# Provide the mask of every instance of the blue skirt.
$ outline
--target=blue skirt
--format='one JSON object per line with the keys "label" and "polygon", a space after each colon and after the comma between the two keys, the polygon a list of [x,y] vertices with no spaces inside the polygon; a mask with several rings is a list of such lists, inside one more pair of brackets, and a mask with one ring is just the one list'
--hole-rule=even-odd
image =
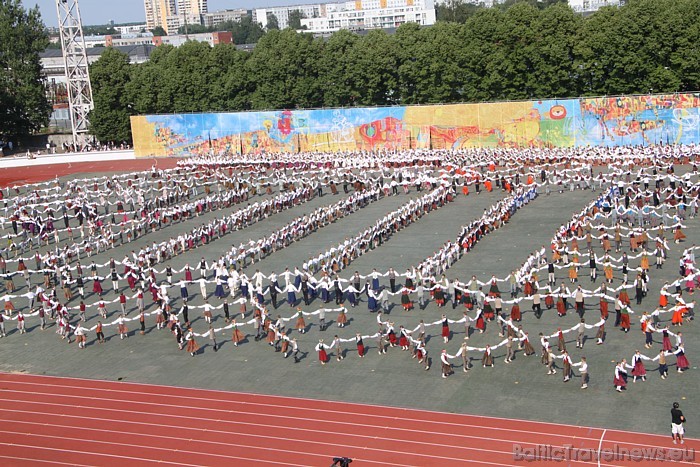
{"label": "blue skirt", "polygon": [[186,287],[181,287],[181,298],[183,299],[187,299],[189,295],[188,296],[188,291]]}
{"label": "blue skirt", "polygon": [[292,306],[297,302],[295,292],[288,292],[288,296],[287,300],[291,307]]}
{"label": "blue skirt", "polygon": [[324,301],[328,301],[329,299],[329,294],[328,289],[324,288],[321,288],[320,290],[321,299]]}
{"label": "blue skirt", "polygon": [[222,284],[217,284],[215,289],[215,293],[214,295],[219,298],[223,298],[225,295],[224,289]]}
{"label": "blue skirt", "polygon": [[370,311],[374,311],[378,308],[377,304],[377,300],[374,297],[370,296],[368,298],[368,308]]}
{"label": "blue skirt", "polygon": [[377,278],[373,278],[372,281],[372,288],[374,291],[378,291],[379,287],[380,287],[379,283],[379,279]]}

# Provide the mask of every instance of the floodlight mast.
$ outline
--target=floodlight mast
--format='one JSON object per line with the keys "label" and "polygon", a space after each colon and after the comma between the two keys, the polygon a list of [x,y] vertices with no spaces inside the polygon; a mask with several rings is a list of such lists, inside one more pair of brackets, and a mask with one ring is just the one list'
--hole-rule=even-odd
{"label": "floodlight mast", "polygon": [[88,144],[89,118],[89,113],[94,107],[92,91],[89,74],[87,55],[79,7],[78,0],[56,0],[61,47],[65,69],[73,143],[76,151],[82,150]]}

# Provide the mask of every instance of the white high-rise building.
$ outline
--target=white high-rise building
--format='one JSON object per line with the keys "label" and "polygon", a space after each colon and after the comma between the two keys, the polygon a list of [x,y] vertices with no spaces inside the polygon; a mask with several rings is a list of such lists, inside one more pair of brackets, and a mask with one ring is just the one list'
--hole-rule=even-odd
{"label": "white high-rise building", "polygon": [[235,22],[241,20],[249,14],[246,9],[232,9],[230,10],[221,10],[207,13],[203,15],[203,25],[207,27],[215,27],[222,23],[230,21]]}
{"label": "white high-rise building", "polygon": [[253,11],[253,20],[265,27],[270,16],[275,16],[281,29],[289,27],[289,14],[296,10],[302,14],[301,24],[309,33],[322,34],[330,33],[343,29],[357,30],[366,29],[395,28],[405,23],[412,22],[422,25],[433,25],[436,20],[434,0],[350,0],[345,2],[335,3],[296,5],[292,6],[261,8]]}
{"label": "white high-rise building", "polygon": [[144,4],[147,26],[149,30],[159,26],[165,28],[167,22],[167,18],[176,15],[176,5],[175,0],[144,0]]}
{"label": "white high-rise building", "polygon": [[208,12],[207,0],[177,0],[177,13],[180,15],[202,15]]}
{"label": "white high-rise building", "polygon": [[202,24],[202,18],[208,11],[207,0],[144,0],[144,6],[146,15],[147,27],[150,30],[159,26],[163,28],[167,34],[176,34],[178,28],[184,24]]}
{"label": "white high-rise building", "polygon": [[277,18],[280,30],[289,27],[289,14],[293,11],[298,10],[306,18],[315,18],[325,15],[325,4],[308,4],[302,5],[260,8],[253,10],[253,21],[257,22],[265,27],[270,17],[274,15]]}
{"label": "white high-rise building", "polygon": [[579,13],[590,13],[596,11],[602,7],[611,6],[621,6],[625,4],[625,0],[568,0],[569,6],[575,11]]}

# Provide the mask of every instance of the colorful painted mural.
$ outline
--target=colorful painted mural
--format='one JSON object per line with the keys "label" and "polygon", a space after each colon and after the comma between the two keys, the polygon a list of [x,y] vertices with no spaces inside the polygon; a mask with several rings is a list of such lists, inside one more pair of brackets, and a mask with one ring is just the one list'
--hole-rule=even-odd
{"label": "colorful painted mural", "polygon": [[136,156],[175,156],[227,152],[237,154],[425,148],[518,147],[554,147],[639,145],[685,143],[700,143],[700,93],[588,98],[559,100],[373,108],[356,108],[233,113],[136,116],[131,120]]}

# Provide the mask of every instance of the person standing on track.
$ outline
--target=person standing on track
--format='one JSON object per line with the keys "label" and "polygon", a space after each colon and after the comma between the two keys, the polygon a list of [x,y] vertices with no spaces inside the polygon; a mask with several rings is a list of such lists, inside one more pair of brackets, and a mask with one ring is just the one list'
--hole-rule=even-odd
{"label": "person standing on track", "polygon": [[673,444],[684,444],[683,436],[684,434],[684,429],[683,424],[686,420],[682,412],[679,408],[679,403],[674,401],[673,406],[671,411],[672,423],[672,432]]}

